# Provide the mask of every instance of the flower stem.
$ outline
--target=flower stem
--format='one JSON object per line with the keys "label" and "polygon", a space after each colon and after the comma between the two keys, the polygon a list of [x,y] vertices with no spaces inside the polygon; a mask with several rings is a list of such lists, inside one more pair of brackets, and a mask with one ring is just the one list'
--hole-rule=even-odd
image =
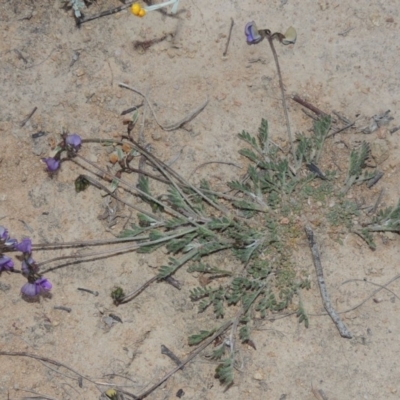
{"label": "flower stem", "polygon": [[286,103],[284,87],[282,77],[281,71],[279,63],[278,58],[273,42],[274,36],[269,33],[266,36],[268,40],[270,47],[274,57],[275,62],[279,80],[279,84],[281,92],[282,102],[286,123],[287,131],[290,143],[292,153],[294,161],[296,160],[296,156],[295,151],[291,130],[289,118],[287,105]]}

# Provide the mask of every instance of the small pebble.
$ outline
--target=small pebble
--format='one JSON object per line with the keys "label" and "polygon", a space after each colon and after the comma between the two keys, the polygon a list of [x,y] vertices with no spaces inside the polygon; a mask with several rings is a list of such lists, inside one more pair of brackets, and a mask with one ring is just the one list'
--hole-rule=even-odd
{"label": "small pebble", "polygon": [[75,73],[76,75],[76,76],[80,77],[84,75],[85,73],[86,72],[82,69],[77,69]]}
{"label": "small pebble", "polygon": [[259,372],[256,372],[253,376],[254,379],[260,381],[264,379],[262,374],[258,371]]}
{"label": "small pebble", "polygon": [[157,129],[157,131],[153,131],[151,135],[153,140],[156,141],[157,141],[161,140],[162,136],[161,131],[160,133]]}

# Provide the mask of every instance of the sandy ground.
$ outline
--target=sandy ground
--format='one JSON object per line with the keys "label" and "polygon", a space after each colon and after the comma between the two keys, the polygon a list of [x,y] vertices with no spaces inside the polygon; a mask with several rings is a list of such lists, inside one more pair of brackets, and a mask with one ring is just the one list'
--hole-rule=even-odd
{"label": "sandy ground", "polygon": [[[244,174],[246,161],[237,154],[240,145],[237,135],[243,128],[255,133],[262,117],[268,118],[274,139],[283,143],[286,135],[275,66],[267,44],[248,47],[243,32],[246,23],[254,19],[260,28],[283,31],[292,24],[298,32],[297,45],[278,48],[288,98],[294,92],[326,111],[338,110],[353,120],[357,115],[370,116],[389,109],[399,124],[400,79],[398,34],[400,15],[397,1],[313,1],[221,0],[217,2],[181,0],[179,20],[154,12],[139,20],[126,11],[87,23],[77,30],[71,14],[61,9],[58,1],[0,1],[0,144],[0,221],[17,239],[28,235],[37,243],[110,238],[119,231],[97,218],[104,212],[103,200],[95,187],[77,195],[73,183],[81,168],[75,163],[66,163],[58,175],[50,179],[39,159],[49,155],[63,128],[87,138],[112,138],[124,131],[120,112],[143,101],[140,96],[118,86],[121,81],[147,93],[162,124],[178,121],[209,97],[209,105],[183,129],[165,133],[156,123],[147,108],[144,124],[145,139],[159,158],[168,161],[179,155],[173,167],[187,177],[197,165],[212,160],[230,161],[242,166],[242,170],[225,165],[204,167],[192,178],[194,183],[207,176],[217,187]],[[131,254],[70,265],[51,271],[46,275],[54,285],[52,298],[30,304],[20,298],[21,275],[3,273],[0,278],[1,318],[0,351],[25,352],[54,359],[91,379],[80,386],[75,373],[25,357],[0,356],[0,399],[40,398],[63,399],[97,399],[113,382],[136,394],[158,380],[175,365],[159,349],[163,343],[182,358],[191,351],[186,338],[209,322],[210,315],[199,315],[187,295],[192,281],[182,269],[176,276],[184,285],[180,291],[164,283],[153,286],[135,300],[116,309],[109,295],[115,284],[133,290],[152,276],[168,256],[161,252],[149,255]],[[302,300],[311,316],[308,330],[293,317],[263,323],[253,336],[257,351],[243,345],[240,349],[241,365],[234,384],[226,393],[214,377],[215,364],[200,356],[150,395],[150,399],[174,399],[181,388],[185,399],[400,399],[399,373],[400,333],[398,281],[389,286],[393,293],[382,291],[343,318],[355,337],[350,340],[342,339],[328,316],[317,316],[323,309],[306,240],[296,254],[299,268],[309,271],[313,284]],[[342,246],[326,237],[320,239],[327,283],[335,306],[340,312],[358,304],[377,288],[361,281],[342,285],[345,280],[360,278],[382,285],[399,273],[399,236],[378,235],[376,252],[350,234]],[[398,136],[381,129],[370,136],[382,141],[389,157],[383,156],[380,167],[387,173],[375,190],[385,189],[384,205],[394,204],[400,196]],[[307,131],[311,122],[298,105],[289,100],[290,117],[295,131]],[[99,145],[86,145],[82,155],[105,166],[109,154]],[[92,14],[120,5],[116,0],[99,0],[86,12]],[[135,41],[159,38],[167,34],[167,39],[143,51],[134,47]],[[38,262],[66,253],[59,251],[34,253]],[[223,56],[232,17],[235,23],[227,56]],[[118,315],[124,323],[107,324],[109,312]],[[37,110],[24,126],[20,124],[35,106]],[[76,288],[83,287],[100,292],[97,297]],[[46,135],[33,140],[31,134],[43,131]],[[71,313],[58,310],[54,306],[71,307]],[[346,132],[336,139],[347,141]],[[220,256],[220,264],[231,260]]]}

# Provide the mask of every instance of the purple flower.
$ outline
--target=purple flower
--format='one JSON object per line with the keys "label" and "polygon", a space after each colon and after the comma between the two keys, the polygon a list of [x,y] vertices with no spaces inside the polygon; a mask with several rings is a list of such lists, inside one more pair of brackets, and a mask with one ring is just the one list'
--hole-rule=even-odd
{"label": "purple flower", "polygon": [[0,227],[0,241],[4,242],[8,239],[9,235],[8,237],[8,231],[5,227],[1,226]]}
{"label": "purple flower", "polygon": [[15,246],[17,243],[17,239],[8,238],[4,244],[8,247],[13,248],[15,248]]}
{"label": "purple flower", "polygon": [[32,250],[32,243],[30,238],[24,238],[19,244],[15,244],[14,248],[18,251],[20,251],[25,254],[31,254]]}
{"label": "purple flower", "polygon": [[23,296],[32,297],[47,293],[51,290],[52,286],[52,284],[45,278],[39,278],[33,283],[27,282],[29,283],[24,284],[21,289],[21,292]]}
{"label": "purple flower", "polygon": [[67,145],[71,147],[74,151],[78,151],[80,149],[82,141],[80,136],[76,134],[71,134],[66,137],[65,142]]}
{"label": "purple flower", "polygon": [[41,161],[45,163],[47,167],[47,171],[50,172],[54,172],[59,169],[60,165],[60,160],[56,160],[55,158],[42,158]]}
{"label": "purple flower", "polygon": [[12,260],[8,257],[3,255],[3,256],[0,257],[0,272],[2,272],[4,270],[13,270],[14,264]]}
{"label": "purple flower", "polygon": [[5,246],[10,247],[14,247],[14,246],[17,242],[17,240],[15,239],[11,239],[8,235],[8,231],[5,227],[1,226],[0,227],[0,242],[2,242]]}
{"label": "purple flower", "polygon": [[247,43],[250,45],[259,43],[263,38],[259,33],[259,32],[254,21],[250,21],[252,22],[247,23],[245,27],[245,32]]}

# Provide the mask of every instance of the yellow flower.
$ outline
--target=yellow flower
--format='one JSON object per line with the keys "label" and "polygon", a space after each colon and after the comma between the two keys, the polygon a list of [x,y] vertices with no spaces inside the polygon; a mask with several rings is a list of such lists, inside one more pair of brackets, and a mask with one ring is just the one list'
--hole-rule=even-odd
{"label": "yellow flower", "polygon": [[171,12],[173,14],[177,13],[177,9],[179,4],[179,0],[168,0],[161,3],[150,6],[141,7],[140,3],[136,3],[132,4],[131,9],[130,7],[132,13],[136,16],[141,17],[145,16],[147,12],[156,10],[167,6],[172,5]]}
{"label": "yellow flower", "polygon": [[139,16],[140,12],[142,9],[139,3],[134,3],[133,5],[132,3],[131,10],[132,14],[137,15],[135,16]]}

